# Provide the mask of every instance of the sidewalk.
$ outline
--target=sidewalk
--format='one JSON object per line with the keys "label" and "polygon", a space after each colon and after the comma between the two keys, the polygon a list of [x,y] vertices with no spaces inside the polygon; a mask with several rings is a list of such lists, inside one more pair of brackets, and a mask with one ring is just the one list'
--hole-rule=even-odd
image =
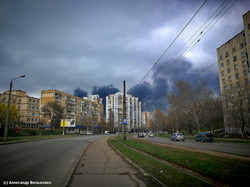
{"label": "sidewalk", "polygon": [[137,172],[134,167],[130,165],[117,153],[109,146],[107,142],[108,136],[98,140],[90,145],[85,152],[78,164],[75,171],[72,176],[71,180],[70,187],[84,187],[82,186],[91,187],[114,187],[145,187],[146,185],[145,183],[136,177]]}

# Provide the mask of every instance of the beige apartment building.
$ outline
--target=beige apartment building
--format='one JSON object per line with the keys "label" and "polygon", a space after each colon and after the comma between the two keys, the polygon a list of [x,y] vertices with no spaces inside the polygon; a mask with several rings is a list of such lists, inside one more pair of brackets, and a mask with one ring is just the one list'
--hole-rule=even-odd
{"label": "beige apartment building", "polygon": [[150,118],[151,114],[152,113],[145,111],[143,112],[142,113],[142,127],[145,129],[151,129],[152,128],[151,125],[151,116]]}
{"label": "beige apartment building", "polygon": [[[49,102],[55,102],[61,105],[64,109],[64,119],[75,119],[76,121],[76,125],[82,126],[91,125],[100,125],[101,122],[102,124],[103,118],[103,107],[102,100],[98,95],[86,98],[81,98],[61,91],[55,90],[44,90],[42,91],[41,92],[41,108],[46,104]],[[46,124],[50,124],[50,123],[49,119],[43,119],[43,120]]]}
{"label": "beige apartment building", "polygon": [[220,86],[222,98],[223,106],[224,123],[226,132],[233,133],[250,132],[250,67],[249,61],[250,49],[250,10],[247,13],[243,15],[244,30],[239,33],[217,49],[218,66],[219,72]]}
{"label": "beige apartment building", "polygon": [[[11,104],[16,105],[16,106],[18,110],[18,115],[17,119],[15,119],[14,123],[10,124],[10,127],[21,128],[38,128],[38,125],[40,121],[40,99],[34,97],[28,96],[26,92],[21,90],[13,90],[11,93]],[[7,105],[8,101],[9,93],[9,91],[5,91],[4,93],[0,94],[0,104],[3,104]]]}

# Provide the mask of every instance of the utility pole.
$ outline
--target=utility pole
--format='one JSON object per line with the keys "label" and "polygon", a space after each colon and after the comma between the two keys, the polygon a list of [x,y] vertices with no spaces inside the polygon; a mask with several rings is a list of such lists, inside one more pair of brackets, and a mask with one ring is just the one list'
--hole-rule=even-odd
{"label": "utility pole", "polygon": [[123,95],[123,121],[122,128],[123,140],[126,141],[126,127],[127,123],[126,116],[126,84],[124,79],[123,84],[123,90],[124,88]]}
{"label": "utility pole", "polygon": [[11,96],[13,80],[21,78],[23,78],[26,76],[24,75],[11,79],[10,84],[9,92],[8,101],[6,112],[5,127],[4,132],[4,136],[3,140],[4,142],[7,141],[8,132],[9,118],[10,112],[10,108]]}

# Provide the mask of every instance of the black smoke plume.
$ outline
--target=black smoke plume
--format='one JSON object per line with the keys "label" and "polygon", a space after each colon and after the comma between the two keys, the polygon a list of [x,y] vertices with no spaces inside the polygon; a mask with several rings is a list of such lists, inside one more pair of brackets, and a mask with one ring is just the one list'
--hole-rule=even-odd
{"label": "black smoke plume", "polygon": [[208,82],[208,87],[216,93],[219,93],[219,80],[217,74],[212,72],[204,74],[204,73],[200,75],[197,73],[201,70],[192,71],[192,64],[188,61],[184,59],[180,61],[173,61],[169,63],[161,64],[157,65],[155,69],[153,70],[152,83],[146,82],[141,83],[136,85],[129,90],[128,93],[139,98],[142,103],[142,107],[143,111],[149,111],[151,112],[159,109],[166,113],[168,104],[166,97],[169,92],[173,89],[176,82],[182,80],[189,82],[190,84],[194,84],[200,76],[201,77]]}
{"label": "black smoke plume", "polygon": [[81,97],[79,98],[86,97],[88,96],[88,93],[87,92],[83,90],[78,87],[78,89],[77,87],[74,91],[74,96]]}
{"label": "black smoke plume", "polygon": [[104,114],[106,111],[106,96],[108,96],[110,94],[114,94],[120,91],[119,89],[115,87],[111,84],[110,85],[104,86],[93,86],[92,90],[92,94],[94,95],[98,94],[101,99],[102,97],[103,101],[104,109]]}

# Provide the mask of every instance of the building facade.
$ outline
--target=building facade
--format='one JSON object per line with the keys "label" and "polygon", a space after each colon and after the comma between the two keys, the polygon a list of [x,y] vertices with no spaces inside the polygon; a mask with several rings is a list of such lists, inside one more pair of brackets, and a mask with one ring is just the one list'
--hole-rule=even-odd
{"label": "building facade", "polygon": [[250,123],[250,66],[249,62],[250,46],[250,11],[243,15],[244,30],[242,31],[217,49],[218,66],[219,72],[220,86],[222,98],[223,109],[224,123],[226,132],[233,133],[248,131],[249,133]]}
{"label": "building facade", "polygon": [[[119,129],[121,130],[123,122],[124,122],[123,115],[123,94],[120,92],[115,93],[117,94],[112,94],[106,97],[106,122],[109,123],[114,123],[112,124],[114,128],[115,129],[119,131]],[[134,97],[128,94],[126,94],[126,121],[127,125],[126,126],[128,131],[134,131],[138,129],[142,128],[142,117],[141,106],[141,102],[139,102],[137,97]]]}
{"label": "building facade", "polygon": [[[93,126],[100,125],[100,124],[103,120],[103,106],[101,98],[98,97],[100,96],[95,96],[88,98],[81,98],[61,91],[55,90],[45,90],[41,91],[41,108],[46,104],[49,102],[55,102],[59,104],[63,107],[64,111],[64,119],[75,119],[76,121],[76,125],[83,126],[95,125]],[[50,122],[47,118],[46,123],[50,123]]]}
{"label": "building facade", "polygon": [[142,113],[142,127],[145,129],[151,129],[152,128],[151,125],[151,116],[150,118],[151,114],[152,113],[145,111],[143,112]]}
{"label": "building facade", "polygon": [[[18,111],[18,117],[13,124],[10,125],[10,127],[21,128],[38,128],[38,125],[40,121],[40,99],[34,97],[28,96],[26,92],[21,90],[12,90],[11,95],[11,104],[16,106],[16,107]],[[0,104],[2,104],[7,105],[8,101],[9,93],[9,91],[6,91],[2,94],[0,94]]]}

